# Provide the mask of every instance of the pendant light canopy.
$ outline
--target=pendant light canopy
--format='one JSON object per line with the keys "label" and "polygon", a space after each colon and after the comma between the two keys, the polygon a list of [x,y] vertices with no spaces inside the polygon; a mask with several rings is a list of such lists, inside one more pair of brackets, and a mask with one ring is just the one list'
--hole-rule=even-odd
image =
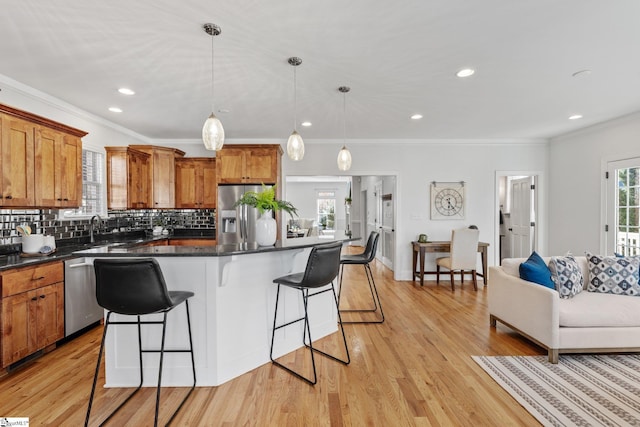
{"label": "pendant light canopy", "polygon": [[211,73],[212,77],[211,86],[211,94],[212,110],[211,114],[205,122],[202,131],[202,137],[206,149],[218,151],[223,147],[225,137],[224,130],[221,121],[214,115],[214,106],[213,102],[214,96],[214,63],[213,38],[221,33],[220,27],[214,24],[208,23],[203,26],[205,32],[211,36],[212,43],[211,64]]}
{"label": "pendant light canopy", "polygon": [[303,160],[305,150],[302,138],[297,131],[297,119],[296,115],[297,111],[297,98],[296,75],[296,67],[300,65],[302,62],[301,58],[295,57],[290,57],[287,62],[293,67],[294,73],[294,129],[287,142],[287,153],[290,158],[295,161]]}
{"label": "pendant light canopy", "polygon": [[346,93],[350,92],[350,87],[342,86],[337,89],[343,94],[343,146],[338,155],[337,160],[337,164],[340,171],[346,171],[350,169],[352,163],[352,159],[350,151],[346,148]]}

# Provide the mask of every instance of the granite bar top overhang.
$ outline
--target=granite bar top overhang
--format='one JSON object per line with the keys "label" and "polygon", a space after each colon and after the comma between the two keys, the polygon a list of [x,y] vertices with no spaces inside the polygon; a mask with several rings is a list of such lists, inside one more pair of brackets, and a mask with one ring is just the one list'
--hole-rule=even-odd
{"label": "granite bar top overhang", "polygon": [[73,252],[75,256],[94,257],[134,257],[157,256],[182,256],[186,257],[221,256],[226,256],[261,253],[311,247],[335,241],[347,242],[361,240],[347,235],[343,232],[336,232],[335,234],[282,240],[277,241],[274,246],[259,246],[254,242],[208,246],[146,246],[110,245],[100,246]]}

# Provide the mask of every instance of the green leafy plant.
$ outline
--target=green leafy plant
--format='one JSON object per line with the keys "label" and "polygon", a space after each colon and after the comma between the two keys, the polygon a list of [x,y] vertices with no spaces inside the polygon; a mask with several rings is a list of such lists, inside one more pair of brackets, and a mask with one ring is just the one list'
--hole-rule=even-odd
{"label": "green leafy plant", "polygon": [[234,207],[241,205],[247,205],[257,208],[260,214],[264,214],[265,211],[271,210],[276,211],[281,210],[287,212],[292,217],[297,214],[297,210],[290,202],[276,199],[275,196],[275,186],[267,186],[262,183],[262,191],[258,192],[252,191],[245,192],[239,200],[235,203]]}

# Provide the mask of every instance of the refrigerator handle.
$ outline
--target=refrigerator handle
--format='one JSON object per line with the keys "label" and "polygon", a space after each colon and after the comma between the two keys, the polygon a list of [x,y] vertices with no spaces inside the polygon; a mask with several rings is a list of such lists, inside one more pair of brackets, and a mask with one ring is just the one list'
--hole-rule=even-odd
{"label": "refrigerator handle", "polygon": [[242,223],[243,231],[243,236],[241,236],[245,242],[248,238],[248,232],[247,234],[248,226],[247,224],[248,220],[248,207],[247,205],[243,205]]}
{"label": "refrigerator handle", "polygon": [[244,238],[244,205],[240,205],[237,209],[238,209],[237,216],[238,214],[238,225],[240,237],[241,240],[245,239]]}

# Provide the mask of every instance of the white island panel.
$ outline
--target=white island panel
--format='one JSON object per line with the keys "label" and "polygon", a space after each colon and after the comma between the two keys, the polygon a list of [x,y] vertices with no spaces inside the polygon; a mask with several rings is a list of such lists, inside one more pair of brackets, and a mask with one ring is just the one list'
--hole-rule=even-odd
{"label": "white island panel", "polygon": [[[213,257],[155,256],[161,267],[169,290],[190,290],[196,294],[190,301],[190,305],[198,387],[218,385],[269,362],[269,355],[277,288],[272,279],[294,272],[303,271],[311,248],[294,248],[269,252]],[[106,387],[135,387],[139,381],[136,326],[115,326],[109,330],[106,357]],[[337,315],[331,291],[310,299],[309,310],[312,336],[315,340],[337,331]],[[188,353],[182,354],[165,354],[162,385],[167,386],[189,386],[192,377]],[[169,314],[167,329],[166,348],[186,348],[188,344],[184,307],[180,306]],[[274,356],[279,356],[302,347],[303,321],[277,332]],[[303,306],[299,291],[282,287],[278,323],[304,316]],[[156,386],[159,354],[144,354],[144,386]],[[143,348],[158,348],[161,340],[161,325],[143,326]],[[161,318],[156,315],[144,318]]]}

